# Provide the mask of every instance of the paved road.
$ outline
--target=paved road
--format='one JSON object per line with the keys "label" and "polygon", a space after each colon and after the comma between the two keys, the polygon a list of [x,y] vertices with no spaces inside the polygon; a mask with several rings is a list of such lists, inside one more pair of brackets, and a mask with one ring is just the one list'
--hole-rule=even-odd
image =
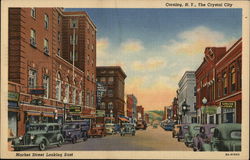
{"label": "paved road", "polygon": [[[172,132],[168,131],[165,131],[161,128],[153,129],[152,127],[148,127],[147,130],[139,130],[137,131],[135,136],[128,135],[124,136],[120,136],[119,134],[115,135],[111,135],[101,138],[91,138],[89,139],[85,142],[80,142],[75,144],[67,143],[60,147],[52,146],[48,147],[49,152],[50,151],[119,151],[174,151],[192,151],[192,149],[185,146],[183,142],[178,142],[176,138],[172,138]],[[33,149],[28,149],[31,150],[39,150],[36,148],[31,148]]]}

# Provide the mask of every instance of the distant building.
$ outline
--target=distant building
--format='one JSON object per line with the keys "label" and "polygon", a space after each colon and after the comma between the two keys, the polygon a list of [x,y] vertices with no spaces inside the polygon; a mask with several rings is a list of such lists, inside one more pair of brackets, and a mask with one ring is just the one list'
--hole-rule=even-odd
{"label": "distant building", "polygon": [[98,66],[97,69],[97,82],[102,84],[106,89],[106,92],[102,100],[101,104],[100,109],[105,110],[105,113],[107,117],[111,116],[113,115],[115,119],[116,124],[117,123],[120,115],[124,116],[125,115],[124,110],[125,101],[124,100],[124,92],[125,82],[126,75],[120,66]]}
{"label": "distant building", "polygon": [[149,118],[149,114],[147,113],[146,112],[144,116],[146,117],[144,118],[147,124],[149,124],[150,123]]}
{"label": "distant building", "polygon": [[137,107],[136,109],[137,105],[137,98],[134,96],[136,95],[130,94],[128,95],[127,96],[127,116],[131,118],[132,119],[134,120],[132,121],[136,121],[137,117]]}
{"label": "distant building", "polygon": [[137,106],[137,121],[140,120],[144,120],[144,108],[141,106]]}

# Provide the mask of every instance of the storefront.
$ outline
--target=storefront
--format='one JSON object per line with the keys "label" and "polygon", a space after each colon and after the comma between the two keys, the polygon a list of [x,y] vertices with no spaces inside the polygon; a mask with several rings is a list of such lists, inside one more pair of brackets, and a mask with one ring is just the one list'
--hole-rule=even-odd
{"label": "storefront", "polygon": [[203,124],[215,124],[217,120],[216,118],[217,110],[218,107],[216,106],[202,106],[202,110]]}
{"label": "storefront", "polygon": [[234,101],[222,101],[224,102],[220,102],[220,103],[222,110],[222,123],[236,123],[236,102]]}
{"label": "storefront", "polygon": [[8,92],[8,128],[10,133],[9,133],[10,135],[8,136],[17,137],[18,133],[18,122],[20,114],[19,113],[19,105],[18,100],[19,102],[19,95],[20,97],[19,93],[13,92]]}

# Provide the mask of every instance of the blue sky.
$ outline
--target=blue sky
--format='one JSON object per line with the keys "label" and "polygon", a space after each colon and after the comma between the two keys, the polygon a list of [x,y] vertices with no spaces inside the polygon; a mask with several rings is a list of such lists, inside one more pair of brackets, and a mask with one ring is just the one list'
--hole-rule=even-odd
{"label": "blue sky", "polygon": [[202,61],[204,49],[209,46],[224,46],[229,47],[242,36],[242,30],[241,9],[112,9],[107,8],[101,9],[86,8],[80,9],[77,8],[73,9],[64,9],[67,11],[86,11],[97,27],[97,65],[121,65],[127,75],[125,90],[126,93],[132,93],[137,96],[139,104],[143,105],[146,110],[155,109],[161,109],[165,106],[170,105],[176,93],[175,92],[178,87],[178,82],[186,70],[196,70]]}

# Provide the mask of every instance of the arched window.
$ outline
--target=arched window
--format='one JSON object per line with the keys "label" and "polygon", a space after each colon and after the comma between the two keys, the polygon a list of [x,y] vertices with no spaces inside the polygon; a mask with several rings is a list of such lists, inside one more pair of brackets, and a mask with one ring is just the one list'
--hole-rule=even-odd
{"label": "arched window", "polygon": [[101,110],[105,110],[105,104],[106,106],[105,102],[102,102],[100,108]]}
{"label": "arched window", "polygon": [[56,84],[56,100],[59,100],[60,102],[61,98],[61,76],[59,72],[57,73]]}
{"label": "arched window", "polygon": [[108,109],[113,109],[113,104],[114,103],[110,102],[108,104]]}

